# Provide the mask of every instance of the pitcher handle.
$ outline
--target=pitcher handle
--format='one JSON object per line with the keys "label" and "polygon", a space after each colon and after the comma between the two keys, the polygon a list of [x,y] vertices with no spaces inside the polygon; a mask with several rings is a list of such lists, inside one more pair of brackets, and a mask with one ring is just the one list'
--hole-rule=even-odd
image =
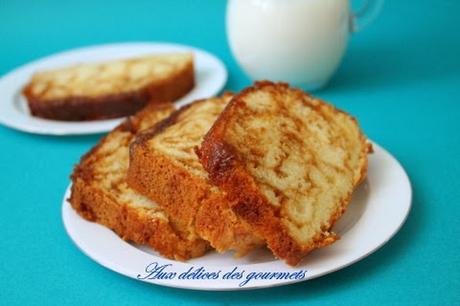
{"label": "pitcher handle", "polygon": [[379,14],[383,6],[384,0],[365,0],[361,8],[351,14],[350,23],[350,32],[356,32],[360,31],[371,23]]}

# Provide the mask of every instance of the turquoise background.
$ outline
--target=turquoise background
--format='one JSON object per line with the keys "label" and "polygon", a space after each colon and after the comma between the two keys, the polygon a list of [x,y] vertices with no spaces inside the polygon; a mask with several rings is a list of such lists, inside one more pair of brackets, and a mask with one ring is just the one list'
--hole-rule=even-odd
{"label": "turquoise background", "polygon": [[[121,276],[102,267],[81,253],[66,235],[61,220],[61,199],[74,163],[102,136],[53,137],[28,134],[0,127],[0,305],[31,304],[67,305],[117,304],[157,305],[220,304],[347,305],[397,304],[460,305],[460,186],[459,182],[460,128],[460,1],[404,1],[388,0],[379,19],[361,33],[352,36],[344,61],[329,87],[315,94],[356,115],[368,136],[386,148],[398,158],[409,174],[414,190],[413,208],[407,222],[397,236],[373,255],[347,268],[318,279],[280,288],[242,292],[198,292],[166,288],[143,283]],[[224,20],[226,1],[116,1],[0,1],[0,75],[32,60],[63,50],[89,45],[125,41],[168,41],[191,45],[208,50],[222,59],[230,70],[226,89],[239,90],[250,83],[233,60],[226,42]]]}

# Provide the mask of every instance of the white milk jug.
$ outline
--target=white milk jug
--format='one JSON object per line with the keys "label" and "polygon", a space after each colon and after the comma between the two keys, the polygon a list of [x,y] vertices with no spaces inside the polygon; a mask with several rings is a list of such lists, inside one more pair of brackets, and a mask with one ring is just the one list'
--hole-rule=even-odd
{"label": "white milk jug", "polygon": [[311,90],[319,88],[326,84],[338,67],[346,49],[349,33],[360,29],[368,23],[376,16],[382,5],[383,0],[372,0],[366,1],[364,7],[357,13],[350,12],[350,5],[348,0],[229,0],[227,8],[227,35],[232,53],[244,71],[254,80],[266,79],[274,81],[282,81]]}

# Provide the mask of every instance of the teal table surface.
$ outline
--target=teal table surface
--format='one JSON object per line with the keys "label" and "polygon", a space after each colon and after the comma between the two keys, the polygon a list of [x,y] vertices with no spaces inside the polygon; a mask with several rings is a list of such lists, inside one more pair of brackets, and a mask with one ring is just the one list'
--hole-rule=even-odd
{"label": "teal table surface", "polygon": [[[67,137],[42,136],[23,133],[0,126],[0,305],[7,305],[126,305],[204,305],[208,304],[353,305],[460,305],[460,135],[460,1],[405,1],[387,0],[379,18],[362,32],[352,36],[344,61],[329,86],[315,94],[354,114],[369,137],[387,149],[401,162],[410,177],[414,193],[412,210],[406,223],[398,234],[376,253],[349,267],[317,279],[283,287],[251,291],[229,292],[204,292],[174,289],[147,284],[116,274],[99,265],[81,253],[66,235],[61,219],[61,201],[73,165],[102,135]],[[225,1],[22,1],[0,0],[0,75],[4,74],[27,62],[63,50],[89,45],[127,41],[164,41],[186,44],[205,49],[221,58],[230,70],[226,89],[238,90],[250,84],[232,57],[225,36]]]}

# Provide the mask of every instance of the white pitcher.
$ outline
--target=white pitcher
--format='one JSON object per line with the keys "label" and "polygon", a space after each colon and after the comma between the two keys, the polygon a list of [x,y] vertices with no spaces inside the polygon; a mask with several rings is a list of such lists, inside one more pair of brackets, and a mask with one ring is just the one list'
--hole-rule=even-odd
{"label": "white pitcher", "polygon": [[355,13],[351,12],[349,0],[229,0],[227,8],[227,35],[232,53],[244,71],[254,80],[266,79],[274,81],[284,81],[309,90],[318,89],[326,84],[339,66],[346,49],[349,33],[359,30],[369,23],[378,13],[384,0],[368,0],[360,11]]}

